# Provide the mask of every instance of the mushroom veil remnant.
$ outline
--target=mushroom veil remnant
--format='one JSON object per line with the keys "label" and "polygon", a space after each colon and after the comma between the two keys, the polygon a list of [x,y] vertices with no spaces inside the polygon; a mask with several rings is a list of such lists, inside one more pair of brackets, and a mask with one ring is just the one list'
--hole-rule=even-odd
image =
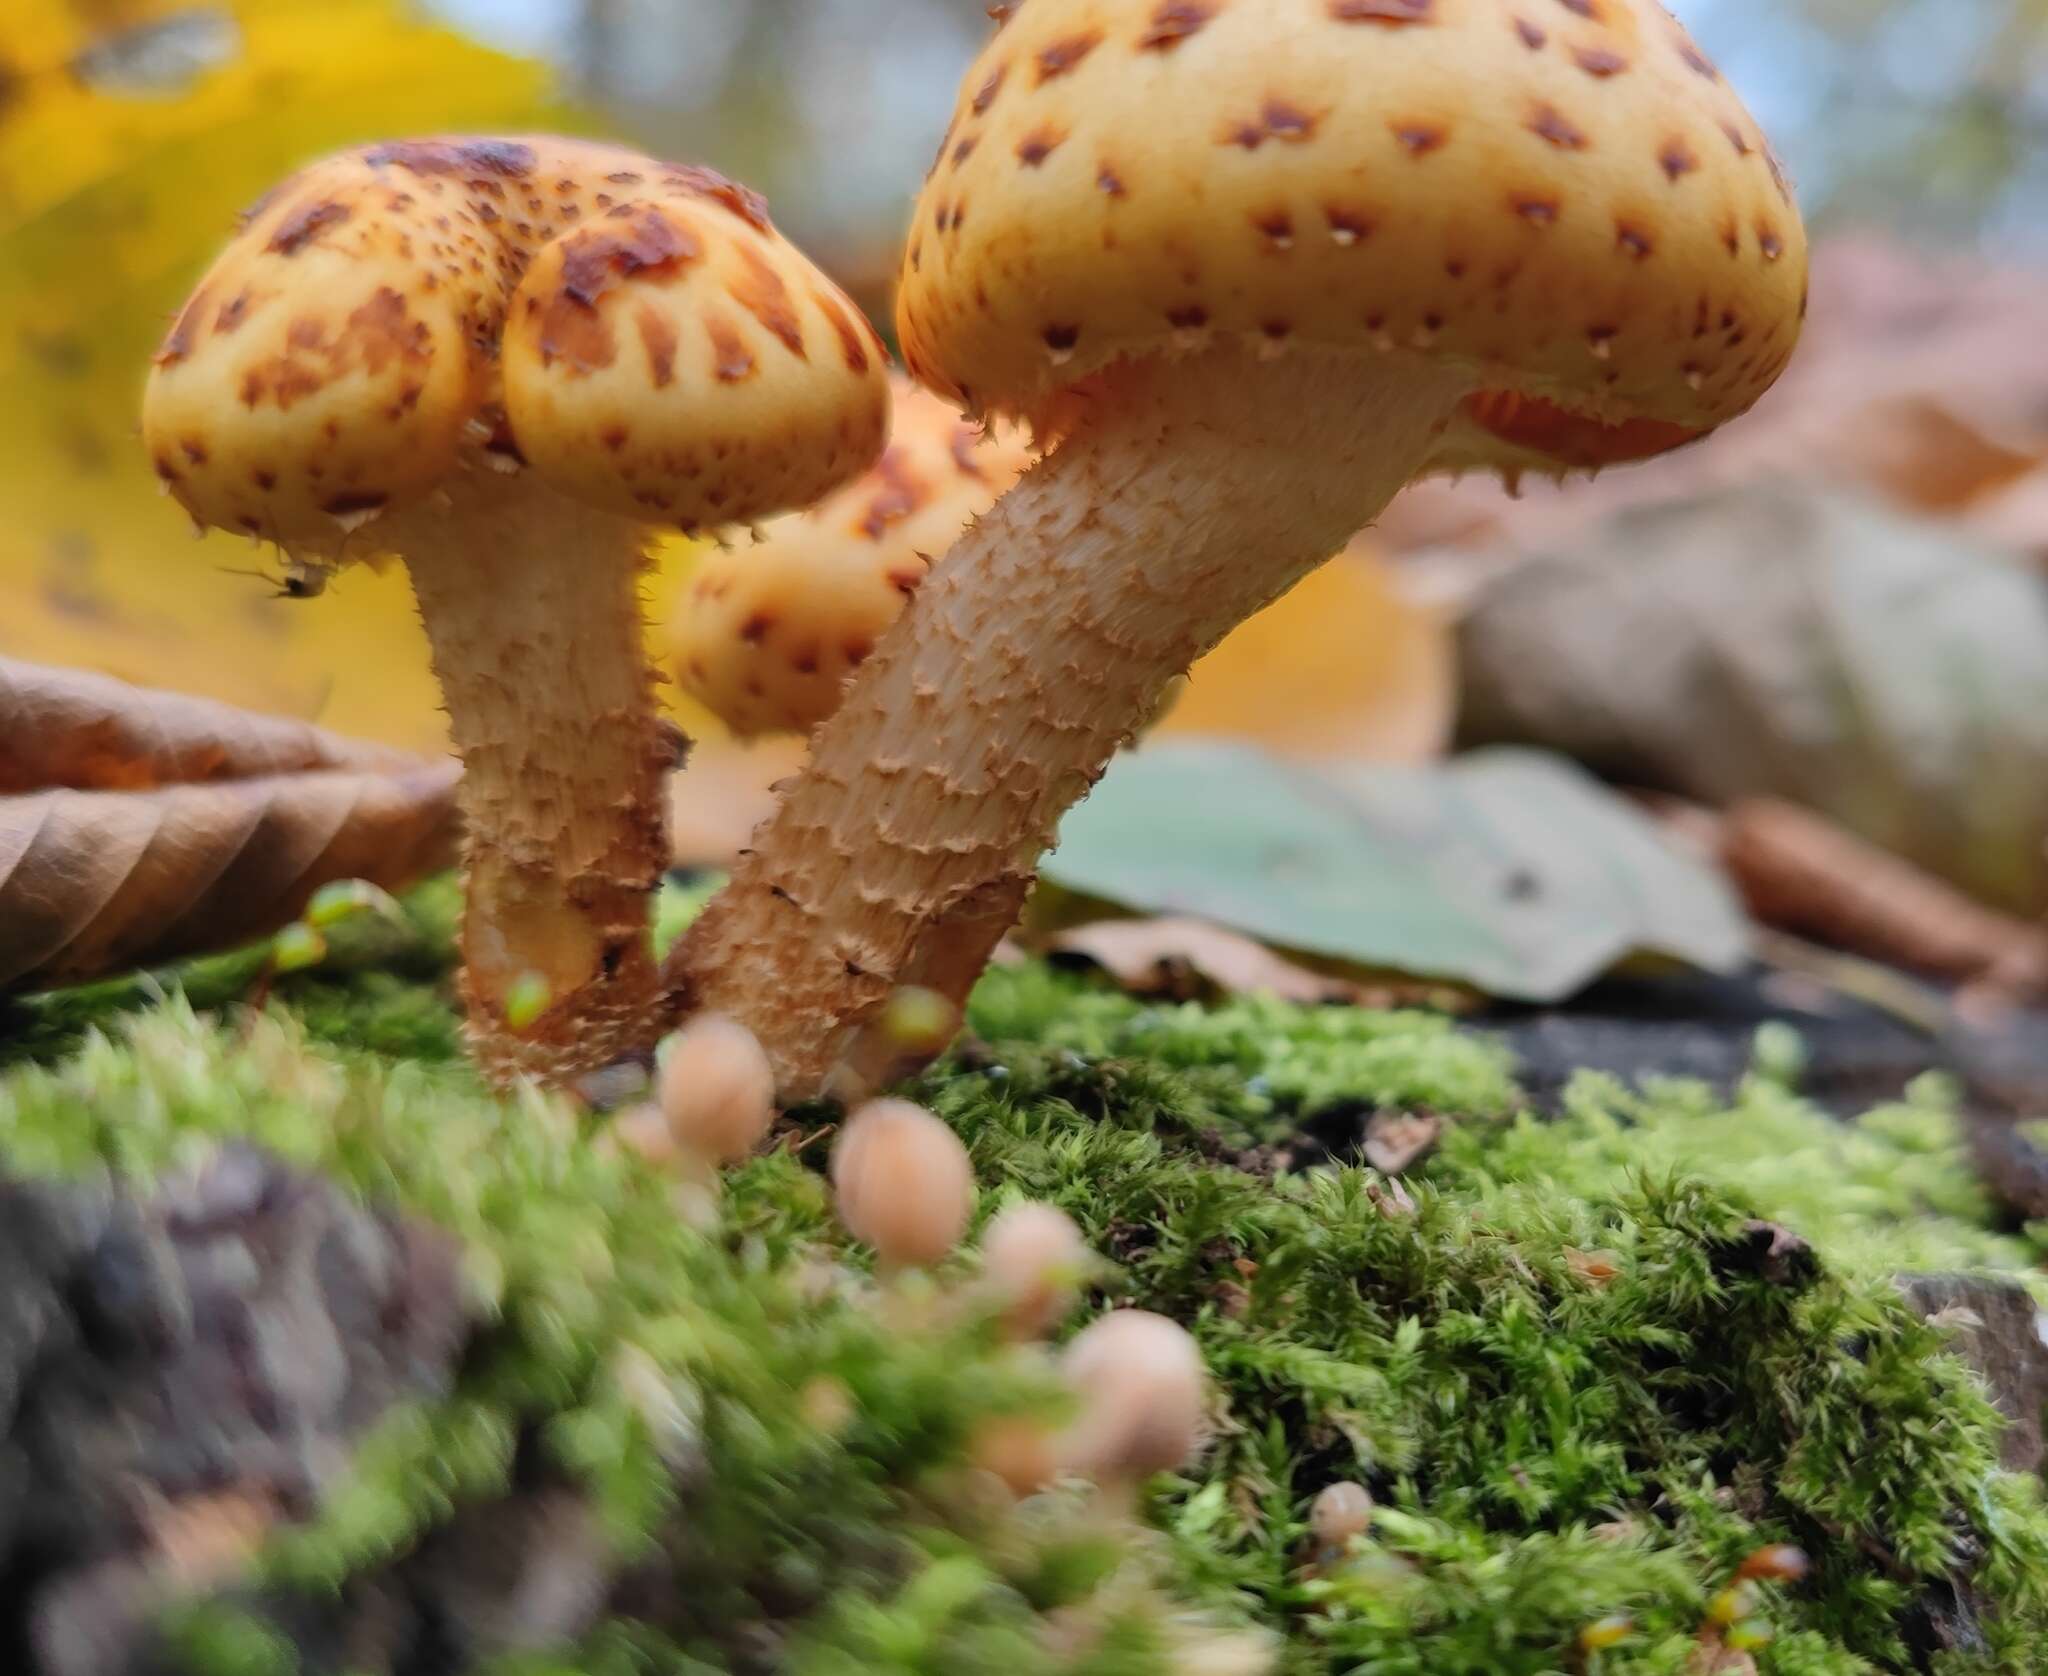
{"label": "mushroom veil remnant", "polygon": [[655,531],[739,525],[816,499],[873,463],[887,431],[886,353],[853,304],[775,231],[758,196],[710,172],[603,145],[536,137],[427,139],[375,145],[314,164],[266,196],[192,294],[158,353],[145,398],[144,433],[163,484],[198,521],[276,543],[305,571],[397,556],[409,568],[465,774],[467,902],[463,978],[472,1037],[487,1072],[563,1075],[657,1035],[665,1003],[648,944],[648,897],[661,872],[660,779],[673,759],[652,705],[638,589]]}
{"label": "mushroom veil remnant", "polygon": [[880,1062],[873,1022],[898,984],[962,996],[1018,910],[1059,820],[1195,657],[1337,550],[1418,474],[1475,468],[1560,474],[1646,457],[1700,437],[1749,408],[1786,366],[1805,310],[1806,238],[1789,188],[1753,118],[1679,25],[1652,0],[1032,0],[1013,11],[970,71],[909,231],[897,313],[912,375],[969,411],[1029,421],[1047,453],[932,571],[814,737],[811,761],[679,953],[679,981],[756,1029],[788,1097],[846,1084]]}

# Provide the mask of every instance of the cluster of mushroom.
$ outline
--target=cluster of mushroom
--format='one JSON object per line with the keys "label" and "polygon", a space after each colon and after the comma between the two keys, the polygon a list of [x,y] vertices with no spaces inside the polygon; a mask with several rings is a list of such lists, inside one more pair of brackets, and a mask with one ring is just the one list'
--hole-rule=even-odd
{"label": "cluster of mushroom", "polygon": [[[1028,427],[1039,457],[996,499],[1019,458],[967,452],[956,415],[907,412],[895,456],[882,456],[889,401],[881,343],[850,302],[774,231],[757,196],[709,172],[567,139],[439,139],[372,146],[313,166],[257,206],[164,340],[145,405],[145,434],[164,484],[198,520],[279,543],[305,575],[396,553],[411,569],[467,776],[466,1001],[484,1068],[564,1076],[646,1044],[685,1009],[728,1014],[754,1032],[785,1101],[877,1085],[891,997],[921,987],[958,1005],[1019,911],[1058,823],[1201,652],[1342,547],[1411,479],[1437,470],[1587,471],[1680,447],[1744,412],[1782,373],[1806,312],[1806,242],[1796,204],[1763,134],[1715,68],[1656,0],[1322,0],[1278,9],[1248,0],[1036,0],[1010,8],[968,76],[906,239],[896,323],[910,374],[971,419]],[[881,473],[757,550],[708,561],[674,650],[684,682],[745,732],[817,726],[809,758],[719,896],[657,973],[645,928],[661,857],[659,778],[675,757],[652,711],[634,587],[655,529],[726,530],[821,501],[883,457]]]}

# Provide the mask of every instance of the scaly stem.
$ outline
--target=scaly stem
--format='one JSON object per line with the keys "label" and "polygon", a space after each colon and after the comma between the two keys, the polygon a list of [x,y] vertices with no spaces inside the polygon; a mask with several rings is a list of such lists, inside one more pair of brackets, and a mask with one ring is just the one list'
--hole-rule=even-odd
{"label": "scaly stem", "polygon": [[811,759],[671,963],[670,976],[695,1005],[728,1013],[751,1028],[768,1051],[784,1098],[857,1095],[898,1056],[878,1024],[893,988],[916,983],[961,1001],[1019,910],[1060,818],[1150,716],[1164,686],[1228,632],[1338,550],[1418,471],[1468,383],[1401,358],[1296,354],[1270,361],[1222,348],[1187,360],[1126,365],[1091,386],[1085,418],[934,569],[814,738]]}
{"label": "scaly stem", "polygon": [[[674,758],[658,727],[643,639],[638,583],[647,561],[645,527],[572,501],[524,473],[513,478],[481,468],[456,476],[431,503],[396,513],[378,537],[405,554],[464,773],[460,795],[466,825],[463,987],[472,1046],[486,1075],[500,1082],[521,1071],[555,1079],[594,1067],[650,1040],[661,1025],[662,998],[649,942],[650,905],[666,861],[661,819],[663,774]],[[536,1019],[507,1020],[507,1008],[523,991],[543,1005]]]}

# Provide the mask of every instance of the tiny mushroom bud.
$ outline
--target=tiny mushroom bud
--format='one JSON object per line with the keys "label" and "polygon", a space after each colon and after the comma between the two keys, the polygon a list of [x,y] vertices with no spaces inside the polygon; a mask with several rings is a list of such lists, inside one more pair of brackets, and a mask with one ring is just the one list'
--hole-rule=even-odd
{"label": "tiny mushroom bud", "polygon": [[668,634],[675,682],[740,736],[807,732],[836,708],[847,676],[864,660],[922,581],[929,566],[1016,478],[1029,460],[1021,435],[1008,427],[987,438],[952,405],[902,380],[893,385],[892,435],[877,466],[805,511],[769,521],[757,542],[705,554],[679,597]]}
{"label": "tiny mushroom bud", "polygon": [[1318,1494],[1311,1507],[1309,1523],[1315,1543],[1321,1548],[1341,1548],[1355,1537],[1364,1535],[1370,1528],[1374,1504],[1373,1499],[1365,1487],[1355,1482],[1341,1481],[1330,1485]]}
{"label": "tiny mushroom bud", "polygon": [[1056,1445],[1062,1464],[1105,1485],[1126,1485],[1185,1465],[1197,1452],[1203,1436],[1207,1378],[1199,1347],[1183,1327],[1164,1317],[1144,1311],[1116,1310],[1099,1319],[1071,1340],[1060,1361],[1063,1374],[1080,1399],[1081,1412]]}
{"label": "tiny mushroom bud", "polygon": [[[885,352],[852,303],[773,228],[757,195],[711,172],[592,142],[537,136],[405,140],[363,147],[310,165],[259,202],[184,306],[156,356],[144,401],[143,432],[161,481],[198,523],[278,543],[306,595],[335,567],[396,556],[408,567],[458,751],[467,839],[463,983],[472,1041],[488,1075],[573,1076],[648,1040],[670,1007],[647,939],[648,903],[664,864],[660,787],[675,755],[653,705],[637,590],[659,529],[736,526],[810,502],[867,468],[886,438]],[[521,1029],[513,1018],[525,973],[543,983],[549,1003]]]}
{"label": "tiny mushroom bud", "polygon": [[1198,0],[1029,0],[967,71],[953,115],[953,141],[914,209],[897,296],[899,336],[911,375],[972,413],[1022,421],[1052,446],[936,566],[814,734],[809,760],[676,957],[703,999],[753,1023],[792,1099],[865,1062],[887,986],[839,950],[882,951],[883,976],[965,994],[1015,917],[1059,822],[1197,657],[1342,547],[1418,475],[1474,469],[1555,475],[1616,465],[1693,442],[1746,411],[1785,369],[1805,316],[1807,250],[1798,207],[1765,138],[1728,83],[1657,0],[1545,0],[1539,29],[1516,6],[1436,0]]}
{"label": "tiny mushroom bud", "polygon": [[1005,1209],[992,1220],[982,1238],[983,1269],[1003,1307],[1006,1327],[1015,1338],[1036,1338],[1050,1332],[1073,1307],[1091,1255],[1073,1219],[1051,1205],[1031,1201]]}
{"label": "tiny mushroom bud", "polygon": [[830,1172],[840,1219],[855,1237],[873,1245],[886,1268],[928,1265],[939,1261],[957,1245],[972,1213],[975,1178],[966,1149],[951,1129],[929,1111],[903,1099],[870,1101],[851,1115],[832,1153]]}
{"label": "tiny mushroom bud", "polygon": [[664,1043],[658,1077],[659,1103],[678,1148],[713,1167],[740,1162],[756,1149],[769,1132],[776,1113],[771,1069],[756,1039],[745,1027],[722,1015],[708,1014],[695,1017]]}

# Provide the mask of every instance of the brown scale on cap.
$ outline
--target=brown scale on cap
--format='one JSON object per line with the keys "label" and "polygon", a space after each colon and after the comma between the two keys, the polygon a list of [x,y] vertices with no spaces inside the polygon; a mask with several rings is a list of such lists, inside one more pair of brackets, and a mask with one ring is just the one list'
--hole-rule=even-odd
{"label": "brown scale on cap", "polygon": [[1656,0],[1215,0],[1195,9],[1146,0],[1029,0],[966,73],[952,128],[972,149],[928,184],[898,294],[899,335],[912,376],[971,413],[1023,420],[1055,445],[964,537],[886,633],[812,740],[811,760],[676,957],[678,981],[754,1026],[792,1098],[864,1078],[883,1062],[874,1025],[895,985],[914,984],[959,999],[1022,902],[1056,826],[1189,663],[1366,526],[1405,483],[1432,470],[1565,474],[1677,448],[1741,414],[1771,385],[1795,344],[1806,270],[1805,232],[1755,122]]}
{"label": "brown scale on cap", "polygon": [[677,595],[668,630],[668,659],[678,685],[742,737],[808,732],[835,708],[846,679],[921,584],[929,567],[1016,478],[1031,458],[1021,434],[1007,426],[986,437],[953,407],[905,382],[894,392],[891,442],[876,467],[805,511],[768,522],[757,541],[706,553]]}
{"label": "brown scale on cap", "polygon": [[[849,325],[858,313],[771,225],[759,196],[711,172],[582,141],[535,137],[402,139],[316,162],[257,203],[164,339],[144,399],[143,432],[167,488],[199,522],[278,542],[303,566],[399,556],[411,572],[464,773],[468,885],[464,982],[472,1033],[489,1072],[573,1073],[648,1038],[669,1006],[645,947],[647,898],[661,871],[660,781],[675,755],[656,725],[636,594],[656,521],[691,526],[751,521],[812,500],[872,463],[887,427],[883,357]],[[538,982],[549,999],[536,1024],[509,1023],[507,1000]]]}

